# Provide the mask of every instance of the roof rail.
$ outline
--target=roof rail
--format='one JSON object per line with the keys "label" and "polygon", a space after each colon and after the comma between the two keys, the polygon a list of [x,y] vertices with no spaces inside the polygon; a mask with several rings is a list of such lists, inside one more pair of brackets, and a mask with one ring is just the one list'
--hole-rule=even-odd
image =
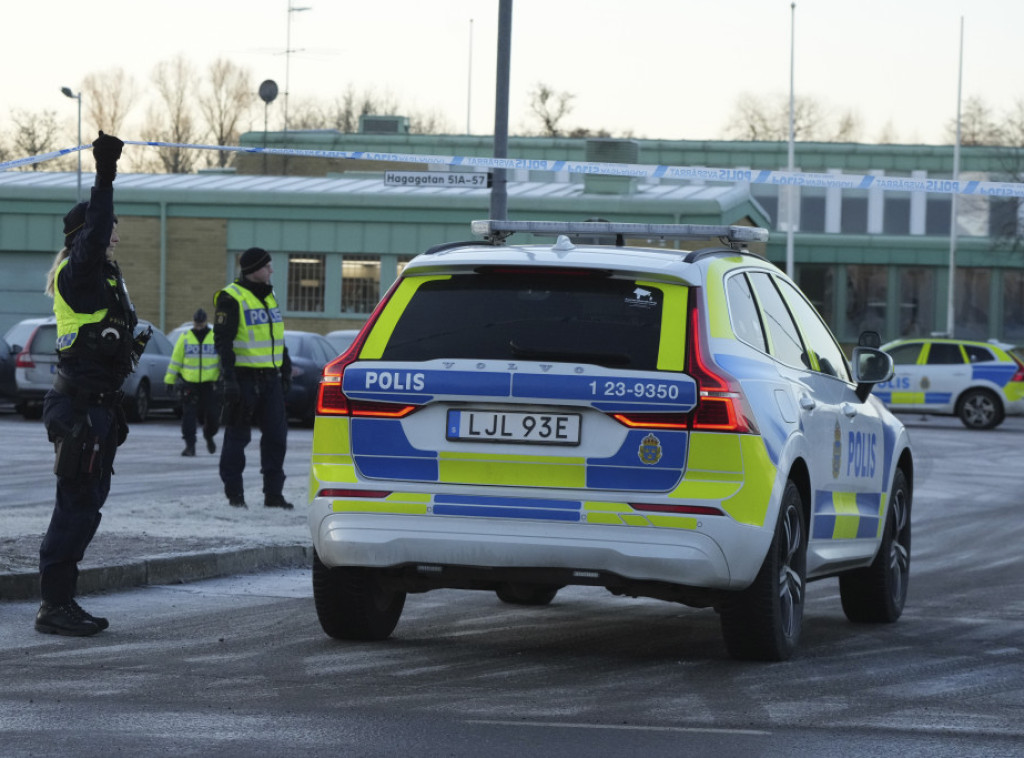
{"label": "roof rail", "polygon": [[625,236],[670,239],[697,239],[720,238],[723,243],[734,249],[739,249],[752,242],[768,242],[768,232],[765,228],[733,225],[683,224],[660,224],[601,222],[547,221],[518,221],[489,219],[471,221],[472,233],[482,236],[492,245],[501,245],[507,237],[516,232],[526,232],[542,236],[551,236],[581,234],[588,235],[616,235],[617,245],[622,246]]}

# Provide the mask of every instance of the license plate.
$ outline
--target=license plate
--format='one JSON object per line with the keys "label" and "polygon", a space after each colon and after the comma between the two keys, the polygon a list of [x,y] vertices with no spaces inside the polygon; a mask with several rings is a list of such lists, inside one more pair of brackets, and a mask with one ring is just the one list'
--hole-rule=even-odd
{"label": "license plate", "polygon": [[554,445],[580,445],[580,414],[526,413],[518,412],[502,412],[475,410],[449,410],[447,420],[446,438],[450,440],[480,442],[501,442]]}

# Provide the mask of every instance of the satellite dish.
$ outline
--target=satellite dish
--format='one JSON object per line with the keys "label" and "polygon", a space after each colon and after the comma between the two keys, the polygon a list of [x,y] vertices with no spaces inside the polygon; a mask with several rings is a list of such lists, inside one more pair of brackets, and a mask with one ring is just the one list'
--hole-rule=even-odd
{"label": "satellite dish", "polygon": [[259,96],[264,102],[268,104],[275,100],[278,94],[278,86],[275,81],[267,79],[260,84],[258,92]]}

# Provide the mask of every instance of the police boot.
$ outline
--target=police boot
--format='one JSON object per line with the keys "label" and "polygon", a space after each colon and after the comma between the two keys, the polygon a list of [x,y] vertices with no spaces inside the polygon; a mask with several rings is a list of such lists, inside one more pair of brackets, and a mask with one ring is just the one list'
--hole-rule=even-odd
{"label": "police boot", "polygon": [[283,495],[278,494],[276,495],[266,495],[265,500],[265,507],[270,507],[281,508],[287,510],[293,509],[294,505],[284,499]]}
{"label": "police boot", "polygon": [[204,435],[204,437],[208,451],[211,454],[215,453],[217,448],[216,443],[213,436],[208,436]]}
{"label": "police boot", "polygon": [[95,621],[88,618],[84,611],[73,601],[58,605],[42,601],[35,620],[35,628],[38,632],[66,636],[90,636],[100,632],[100,627]]}
{"label": "police boot", "polygon": [[95,616],[82,608],[74,598],[70,602],[84,618],[94,623],[98,626],[100,631],[106,630],[109,626],[108,618]]}
{"label": "police boot", "polygon": [[181,454],[184,457],[195,457],[195,443],[186,443],[186,447]]}

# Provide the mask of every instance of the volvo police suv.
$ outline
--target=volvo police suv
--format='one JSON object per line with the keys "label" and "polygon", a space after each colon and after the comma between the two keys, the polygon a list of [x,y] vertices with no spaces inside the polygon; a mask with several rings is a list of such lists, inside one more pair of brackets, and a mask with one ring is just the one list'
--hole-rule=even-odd
{"label": "volvo police suv", "polygon": [[[546,605],[567,585],[601,586],[617,596],[654,598],[717,611],[728,653],[740,659],[783,660],[798,647],[808,580],[838,576],[843,610],[853,622],[893,622],[903,611],[909,574],[912,454],[904,427],[870,393],[873,384],[891,378],[893,361],[873,343],[855,349],[851,366],[822,319],[789,278],[748,248],[768,240],[764,229],[734,226],[479,221],[472,227],[484,240],[437,246],[411,260],[350,348],[323,371],[314,430],[308,518],[314,545],[313,588],[317,615],[328,636],[379,641],[394,632],[408,594],[446,587],[492,591],[507,604]],[[527,233],[539,243],[507,245],[511,233]],[[691,252],[677,248],[680,239],[714,244]]]}

